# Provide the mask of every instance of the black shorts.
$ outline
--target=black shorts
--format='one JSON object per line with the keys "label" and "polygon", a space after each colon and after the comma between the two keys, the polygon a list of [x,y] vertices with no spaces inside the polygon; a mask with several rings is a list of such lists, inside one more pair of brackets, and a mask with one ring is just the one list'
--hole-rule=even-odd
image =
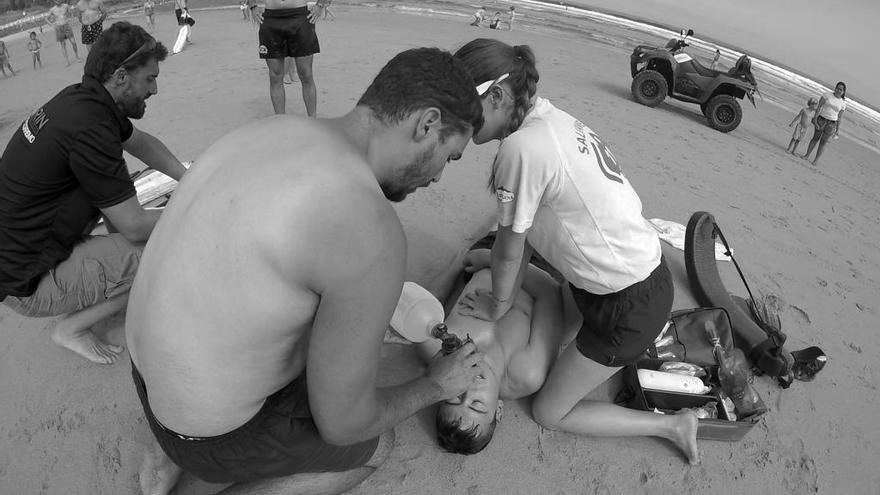
{"label": "black shorts", "polygon": [[189,437],[175,433],[161,425],[152,413],[143,379],[132,362],[132,374],[149,426],[165,453],[180,467],[205,481],[213,483],[243,482],[276,477],[284,477],[299,473],[340,472],[363,466],[373,455],[378,444],[378,438],[344,447],[330,445],[322,440],[310,413],[305,376],[301,375],[287,386],[267,398],[262,408],[251,420],[233,431],[215,437]]}
{"label": "black shorts", "polygon": [[94,44],[98,37],[103,31],[103,25],[102,21],[98,21],[94,23],[89,25],[82,25],[81,30],[81,39],[83,44]]}
{"label": "black shorts", "polygon": [[315,27],[308,19],[309,11],[307,7],[286,9],[267,9],[263,11],[263,21],[259,29],[259,58],[264,59],[282,59],[286,57],[303,57],[319,53],[320,49]]}
{"label": "black shorts", "polygon": [[630,364],[639,359],[642,354],[653,342],[669,318],[674,296],[674,290],[671,274],[663,258],[661,262],[644,281],[632,285],[618,292],[605,295],[595,295],[571,285],[575,301],[585,321],[576,338],[577,349],[585,356],[605,366],[616,367]]}
{"label": "black shorts", "polygon": [[183,13],[182,9],[175,9],[175,14],[179,26],[184,26],[182,25],[187,24],[192,27],[195,23],[194,18],[187,13],[187,17],[183,17]]}

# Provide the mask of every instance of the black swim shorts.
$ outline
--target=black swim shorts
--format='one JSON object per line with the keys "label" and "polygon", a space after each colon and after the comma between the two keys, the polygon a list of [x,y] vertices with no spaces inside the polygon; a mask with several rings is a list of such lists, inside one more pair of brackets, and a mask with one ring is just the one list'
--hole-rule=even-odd
{"label": "black swim shorts", "polygon": [[584,356],[608,367],[618,367],[630,364],[639,359],[661,331],[669,317],[673,301],[674,291],[671,274],[663,258],[661,262],[645,280],[612,294],[596,295],[575,287],[571,286],[574,299],[585,321],[576,338],[577,348]]}
{"label": "black swim shorts", "polygon": [[320,49],[315,27],[308,19],[309,11],[307,7],[286,9],[267,9],[263,11],[263,21],[259,29],[259,58],[264,59],[282,59],[286,57],[303,57],[319,53]]}
{"label": "black swim shorts", "polygon": [[81,39],[82,43],[87,45],[94,44],[98,37],[103,31],[103,25],[102,21],[98,21],[94,23],[89,25],[82,25],[81,30]]}
{"label": "black swim shorts", "polygon": [[243,482],[276,477],[284,477],[299,473],[340,472],[363,466],[373,455],[378,444],[378,438],[345,447],[329,445],[322,440],[310,413],[305,375],[301,375],[287,386],[267,398],[262,408],[251,420],[233,431],[214,437],[189,437],[175,433],[161,425],[151,411],[145,384],[139,372],[132,363],[133,379],[150,427],[165,453],[180,467],[205,481],[213,483]]}

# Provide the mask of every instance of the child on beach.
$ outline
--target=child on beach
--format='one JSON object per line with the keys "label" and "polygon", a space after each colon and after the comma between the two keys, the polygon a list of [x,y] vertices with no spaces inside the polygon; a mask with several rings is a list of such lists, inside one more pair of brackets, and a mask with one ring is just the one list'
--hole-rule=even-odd
{"label": "child on beach", "polygon": [[474,26],[480,26],[484,18],[486,13],[485,8],[481,7],[474,13],[474,18],[471,24],[469,25]]}
{"label": "child on beach", "polygon": [[508,30],[512,30],[516,14],[514,6],[510,6],[508,16],[509,14],[508,25]]}
{"label": "child on beach", "polygon": [[14,77],[15,73],[10,64],[9,60],[10,56],[7,48],[4,41],[0,40],[0,70],[6,78],[6,69],[7,67]]}
{"label": "child on beach", "polygon": [[150,31],[151,31],[155,28],[154,15],[155,3],[151,0],[146,0],[143,5],[143,9]]}
{"label": "child on beach", "polygon": [[500,11],[496,11],[496,12],[493,17],[489,25],[490,29],[499,29],[499,24],[501,20],[501,15]]}
{"label": "child on beach", "polygon": [[42,45],[41,41],[37,39],[36,32],[30,32],[29,37],[31,38],[28,42],[27,47],[28,51],[32,53],[33,68],[37,69],[38,62],[41,69],[42,65],[40,57],[40,50]]}
{"label": "child on beach", "polygon": [[788,146],[787,151],[794,154],[799,142],[804,136],[808,127],[809,127],[813,118],[815,111],[816,102],[815,98],[810,97],[807,102],[807,106],[799,111],[799,112],[789,125],[789,128],[797,123],[794,129],[791,140]]}

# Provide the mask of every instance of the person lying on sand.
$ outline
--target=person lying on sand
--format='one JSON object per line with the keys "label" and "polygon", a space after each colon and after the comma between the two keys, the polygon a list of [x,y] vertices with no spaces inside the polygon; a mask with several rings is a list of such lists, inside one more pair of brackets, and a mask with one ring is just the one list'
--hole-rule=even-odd
{"label": "person lying on sand", "polygon": [[[459,277],[447,300],[447,324],[449,331],[464,339],[467,335],[485,357],[485,364],[475,383],[463,394],[440,403],[436,413],[437,438],[441,447],[448,451],[461,454],[474,454],[481,451],[491,441],[501,410],[501,399],[517,399],[531,395],[539,390],[559,352],[560,345],[571,341],[572,333],[565,337],[564,316],[559,283],[543,270],[530,264],[513,307],[506,315],[495,323],[459,314],[454,308],[464,293],[490,286],[492,274],[488,271],[490,251],[486,249],[476,249],[466,253],[464,273],[475,271],[465,285],[466,276]],[[440,340],[432,339],[417,345],[419,356],[429,364],[440,348]]]}
{"label": "person lying on sand", "polygon": [[139,478],[144,493],[168,494],[183,470],[209,482],[234,483],[234,493],[341,493],[355,486],[385,461],[393,445],[393,427],[422,408],[464,393],[480,372],[481,354],[469,343],[454,353],[434,359],[425,375],[400,385],[379,388],[376,383],[384,334],[402,289],[408,251],[401,222],[390,203],[438,180],[448,162],[459,159],[474,130],[482,126],[481,107],[469,74],[449,53],[432,47],[400,52],[380,71],[351,112],[334,120],[279,116],[233,131],[208,149],[179,185],[144,253],[128,307],[126,330],[136,388],[155,440],[145,457]]}

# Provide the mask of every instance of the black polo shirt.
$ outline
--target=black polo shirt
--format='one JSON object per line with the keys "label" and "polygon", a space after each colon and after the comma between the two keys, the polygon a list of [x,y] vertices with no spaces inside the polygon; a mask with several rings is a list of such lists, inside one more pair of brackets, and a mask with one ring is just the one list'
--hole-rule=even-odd
{"label": "black polo shirt", "polygon": [[134,196],[136,192],[124,161],[122,143],[132,135],[133,127],[129,119],[124,116],[102,84],[87,75],[81,83],[67,87],[23,122],[11,139],[0,160],[0,301],[8,295],[27,296],[34,292],[41,276],[67,258],[75,244],[82,239],[100,215],[99,209],[114,206]]}

